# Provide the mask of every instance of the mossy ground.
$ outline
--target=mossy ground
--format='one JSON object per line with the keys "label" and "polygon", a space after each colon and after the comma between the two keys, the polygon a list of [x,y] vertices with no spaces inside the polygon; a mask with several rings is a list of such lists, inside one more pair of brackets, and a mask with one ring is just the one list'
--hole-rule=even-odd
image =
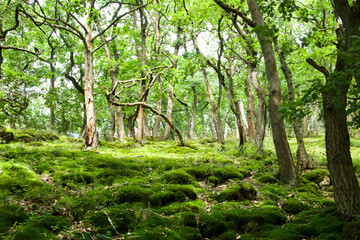
{"label": "mossy ground", "polygon": [[[322,152],[325,152],[321,137],[305,140],[308,145],[308,151],[313,156],[318,169],[305,171],[297,187],[290,189],[276,178],[277,168],[275,154],[271,152],[271,142],[267,140],[265,154],[260,156],[250,144],[245,146],[242,152],[237,149],[237,141],[228,140],[224,151],[215,141],[187,141],[188,147],[179,147],[176,142],[148,141],[141,145],[130,141],[125,144],[115,143],[105,143],[96,150],[84,151],[82,141],[62,137],[53,141],[38,139],[32,143],[16,142],[0,145],[0,239],[179,239],[187,240],[216,239],[340,239],[351,238],[351,233],[346,229],[354,229],[355,223],[348,223],[341,221],[337,214],[332,197],[331,186],[324,189],[318,185],[328,173],[325,169]],[[358,139],[352,139],[352,150],[355,166],[359,166],[360,146]]]}

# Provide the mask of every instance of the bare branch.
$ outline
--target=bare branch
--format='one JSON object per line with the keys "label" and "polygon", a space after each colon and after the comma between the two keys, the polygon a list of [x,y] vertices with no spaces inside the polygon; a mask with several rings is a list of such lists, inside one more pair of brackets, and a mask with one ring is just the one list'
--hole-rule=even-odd
{"label": "bare branch", "polygon": [[256,27],[256,25],[253,21],[246,17],[246,15],[238,10],[220,0],[214,0],[214,2],[218,4],[221,8],[228,12],[234,13],[235,14],[242,18],[246,24],[247,23],[250,27]]}
{"label": "bare branch", "polygon": [[114,40],[118,35],[116,35],[109,40],[105,42],[104,42],[98,47],[94,50],[93,51],[92,53],[94,53],[108,43]]}
{"label": "bare branch", "polygon": [[102,31],[97,34],[97,35],[92,38],[92,42],[93,41],[98,37],[102,35],[110,29],[113,25],[117,23],[117,21],[118,21],[125,16],[137,10],[147,6],[147,4],[143,5],[142,5],[137,8],[135,8],[119,16],[112,22]]}
{"label": "bare branch", "polygon": [[319,71],[323,74],[324,74],[325,78],[328,78],[329,76],[329,71],[324,67],[317,64],[313,59],[309,58],[308,59],[307,57],[306,62],[309,64],[314,68]]}

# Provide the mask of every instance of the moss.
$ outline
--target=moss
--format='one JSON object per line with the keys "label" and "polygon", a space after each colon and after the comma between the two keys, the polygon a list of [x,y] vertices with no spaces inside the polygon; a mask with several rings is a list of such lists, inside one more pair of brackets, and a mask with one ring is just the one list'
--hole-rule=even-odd
{"label": "moss", "polygon": [[278,183],[278,180],[275,178],[276,177],[270,174],[265,174],[267,175],[262,175],[256,179],[258,180],[258,181],[262,183]]}
{"label": "moss", "polygon": [[280,228],[277,228],[272,231],[268,234],[268,238],[270,239],[277,240],[301,240],[302,238],[298,231],[297,232],[298,227],[296,224],[292,223],[289,223]]}
{"label": "moss", "polygon": [[214,186],[215,187],[218,185],[219,181],[219,179],[218,178],[214,176],[210,176],[208,179],[208,182]]}
{"label": "moss", "polygon": [[163,206],[173,202],[184,202],[190,200],[195,200],[197,197],[197,195],[193,188],[187,186],[179,185],[175,185],[171,186],[168,186],[162,191],[157,192],[151,196],[150,201],[151,205],[154,206]]}
{"label": "moss", "polygon": [[256,198],[257,192],[255,188],[251,183],[246,182],[238,185],[229,187],[221,192],[220,193],[220,194],[215,197],[218,202],[230,201],[233,200],[238,201],[242,201],[248,199],[248,200],[252,200]]}
{"label": "moss", "polygon": [[305,208],[302,202],[301,202],[295,198],[289,198],[289,199],[284,202],[283,201],[282,208],[283,210],[289,213],[296,214],[304,210]]}
{"label": "moss", "polygon": [[218,168],[214,168],[212,169],[213,173],[213,175],[217,177],[218,178],[220,182],[224,182],[228,180],[229,179],[237,179],[242,180],[243,178],[243,176],[238,168],[231,166],[223,166],[225,167]]}
{"label": "moss", "polygon": [[30,222],[26,223],[28,224],[32,227],[43,228],[48,230],[51,231],[56,234],[65,229],[70,227],[70,223],[68,219],[65,218],[60,216],[48,215],[41,215],[43,216],[38,216],[32,217]]}
{"label": "moss", "polygon": [[78,183],[89,184],[93,182],[95,178],[92,173],[88,172],[73,172],[75,173],[64,174],[66,175],[61,175],[61,181],[63,185],[67,185],[70,186],[69,182],[70,183]]}
{"label": "moss", "polygon": [[313,183],[308,183],[299,188],[297,188],[297,191],[301,192],[305,192],[314,194],[319,196],[321,195],[321,191],[319,190],[319,186],[317,184]]}
{"label": "moss", "polygon": [[176,222],[181,226],[195,227],[195,228],[197,227],[197,223],[196,216],[193,212],[189,212],[188,211],[184,212],[179,212],[179,213],[174,215],[174,216],[176,220],[173,220]]}
{"label": "moss", "polygon": [[119,189],[116,194],[114,198],[114,201],[120,204],[120,203],[124,203],[126,202],[130,203],[135,202],[140,202],[147,203],[149,200],[150,195],[152,194],[152,190],[143,187],[137,186],[124,186]]}
{"label": "moss", "polygon": [[194,177],[198,180],[203,180],[211,175],[211,172],[209,168],[205,166],[194,166],[190,168],[185,169],[187,170],[185,171],[190,174],[190,175]]}
{"label": "moss", "polygon": [[163,150],[166,153],[184,154],[188,154],[193,152],[197,150],[188,146],[171,146]]}
{"label": "moss", "polygon": [[19,224],[25,221],[28,217],[26,213],[21,207],[14,205],[4,205],[0,207],[0,234],[7,232],[14,224]]}
{"label": "moss", "polygon": [[32,142],[27,145],[29,146],[37,146],[35,147],[43,146],[43,143],[41,142]]}
{"label": "moss", "polygon": [[193,227],[189,227],[185,226],[176,231],[184,240],[201,240],[203,239],[202,236],[197,228]]}
{"label": "moss", "polygon": [[32,171],[27,167],[23,165],[10,162],[0,162],[0,169],[2,173],[0,175],[0,189],[5,190],[10,190],[11,192],[22,193],[28,189],[33,187],[42,185],[38,176]]}
{"label": "moss", "polygon": [[316,170],[312,170],[304,174],[303,177],[310,181],[315,183],[318,184],[323,180],[325,176],[330,176],[329,171],[326,169],[314,169]]}
{"label": "moss", "polygon": [[[116,231],[123,234],[133,230],[136,225],[136,219],[132,211],[123,207],[119,206],[115,206],[99,211],[92,211],[88,213],[85,217],[85,221],[91,225],[94,232],[99,233],[105,234],[109,232],[113,235],[117,235]],[[110,220],[112,223],[111,225]]]}
{"label": "moss", "polygon": [[210,214],[208,214],[204,213],[199,215],[199,223],[198,227],[203,237],[207,237],[208,238],[218,236],[223,233],[226,229],[226,225],[225,216],[219,212],[214,212]]}
{"label": "moss", "polygon": [[219,239],[224,240],[232,240],[236,239],[236,238],[238,234],[237,232],[233,230],[228,230],[230,231],[227,231],[223,233],[219,236]]}
{"label": "moss", "polygon": [[192,176],[184,171],[180,170],[174,170],[172,171],[166,172],[163,177],[166,183],[175,184],[188,184],[192,183],[193,179]]}
{"label": "moss", "polygon": [[0,125],[0,144],[5,144],[11,142],[14,138],[14,134],[10,131],[7,130],[4,126]]}
{"label": "moss", "polygon": [[288,193],[287,189],[283,186],[278,184],[268,184],[258,189],[258,194],[263,198],[269,198],[272,200],[277,201],[288,194]]}

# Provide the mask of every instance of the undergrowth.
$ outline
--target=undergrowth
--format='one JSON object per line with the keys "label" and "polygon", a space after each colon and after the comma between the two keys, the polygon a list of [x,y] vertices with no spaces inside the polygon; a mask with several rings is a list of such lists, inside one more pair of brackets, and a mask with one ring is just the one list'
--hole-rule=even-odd
{"label": "undergrowth", "polygon": [[[135,142],[119,143],[104,143],[97,150],[87,151],[82,149],[82,141],[63,137],[51,141],[37,137],[37,141],[15,142],[0,145],[0,239],[7,239],[180,239],[186,240],[217,239],[223,240],[232,239],[351,239],[354,231],[360,223],[348,223],[339,219],[333,199],[332,186],[323,182],[330,175],[324,166],[322,154],[324,150],[323,139],[319,137],[305,140],[317,169],[304,170],[297,187],[290,189],[276,178],[277,169],[276,156],[271,151],[271,142],[265,142],[265,154],[259,154],[253,146],[248,143],[240,152],[237,148],[237,141],[227,140],[224,151],[219,144],[211,140],[189,141],[186,147],[179,147],[176,142],[164,142],[147,140],[145,144],[140,145]],[[358,166],[359,141],[355,139],[352,144],[355,166]]]}

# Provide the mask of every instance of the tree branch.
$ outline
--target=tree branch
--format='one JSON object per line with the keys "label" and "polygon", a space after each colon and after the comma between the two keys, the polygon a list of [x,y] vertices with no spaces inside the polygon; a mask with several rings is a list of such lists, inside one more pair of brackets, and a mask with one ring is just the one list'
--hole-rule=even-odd
{"label": "tree branch", "polygon": [[[154,108],[147,104],[143,102],[131,103],[122,103],[114,102],[110,97],[110,101],[113,105],[118,106],[129,106],[127,107],[141,106],[148,109],[155,114],[161,116],[170,126],[177,134],[179,138],[180,144],[181,146],[185,146],[182,135],[180,131],[164,114],[160,113],[154,109]],[[106,95],[107,95],[111,94],[105,90],[106,91]]]}
{"label": "tree branch", "polygon": [[307,57],[306,62],[309,64],[314,68],[319,71],[323,74],[324,74],[325,78],[328,78],[329,76],[329,71],[324,67],[317,64],[313,59],[309,58],[308,59]]}
{"label": "tree branch", "polygon": [[236,9],[229,5],[225,3],[220,0],[214,0],[214,2],[218,4],[221,8],[228,12],[233,13],[237,15],[243,19],[245,23],[246,23],[251,27],[256,27],[256,24],[251,20],[245,16],[245,14]]}
{"label": "tree branch", "polygon": [[117,23],[117,21],[118,21],[125,16],[139,9],[147,6],[147,4],[143,5],[142,5],[137,8],[135,8],[119,16],[112,22],[103,30],[97,34],[97,35],[92,38],[92,42],[93,41],[98,37],[102,35],[110,29],[113,25]]}

